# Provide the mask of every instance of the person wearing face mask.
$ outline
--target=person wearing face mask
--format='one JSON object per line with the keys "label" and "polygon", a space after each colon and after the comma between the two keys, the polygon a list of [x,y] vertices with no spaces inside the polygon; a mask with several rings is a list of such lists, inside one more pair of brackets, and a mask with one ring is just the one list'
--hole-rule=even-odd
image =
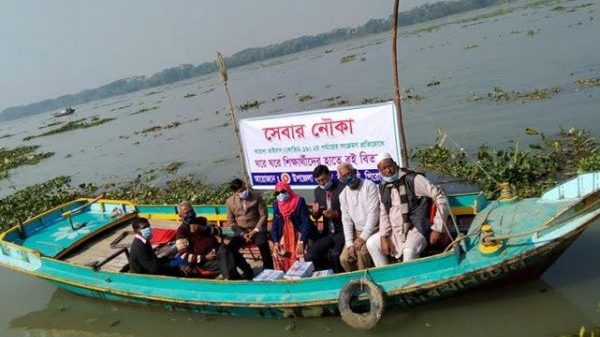
{"label": "person wearing face mask", "polygon": [[[380,195],[380,213],[379,234],[371,237],[367,242],[367,247],[376,266],[388,265],[388,256],[405,261],[409,261],[419,257],[421,253],[429,245],[437,245],[442,239],[447,238],[447,231],[444,224],[449,212],[448,200],[442,190],[433,184],[420,173],[400,168],[388,153],[381,153],[376,158],[376,164],[382,178],[382,182],[379,189]],[[436,206],[436,213],[434,219],[430,221],[431,202]]]}
{"label": "person wearing face mask", "polygon": [[236,178],[230,182],[229,187],[233,194],[226,200],[227,214],[227,223],[234,233],[230,246],[237,251],[246,243],[251,242],[255,243],[259,249],[263,263],[264,269],[273,269],[273,262],[268,240],[267,220],[268,216],[266,204],[260,192],[249,189],[241,179]]}
{"label": "person wearing face mask", "polygon": [[338,176],[347,186],[340,195],[340,202],[345,244],[345,248],[340,257],[340,261],[345,271],[349,272],[359,269],[364,269],[374,266],[366,244],[367,240],[378,231],[379,213],[379,195],[377,187],[374,183],[369,180],[359,178],[356,171],[350,163],[343,163],[338,166]]}
{"label": "person wearing face mask", "polygon": [[318,228],[318,237],[308,250],[304,260],[308,261],[312,261],[316,270],[322,270],[331,268],[337,273],[344,271],[339,261],[339,258],[343,248],[344,243],[344,239],[341,218],[339,196],[345,186],[337,180],[333,180],[329,168],[324,165],[318,165],[313,171],[313,177],[319,186],[314,191],[315,202],[311,205],[311,217],[317,223],[322,217],[322,228]]}
{"label": "person wearing face mask", "polygon": [[273,204],[273,216],[271,234],[274,243],[276,258],[274,262],[276,269],[287,271],[295,261],[302,257],[309,244],[309,240],[314,240],[316,233],[316,228],[309,218],[309,213],[307,205],[304,198],[294,193],[287,182],[281,181],[276,184],[275,191],[277,199]]}
{"label": "person wearing face mask", "polygon": [[142,274],[154,274],[178,276],[182,275],[187,267],[182,265],[181,268],[171,267],[167,258],[157,258],[157,257],[151,245],[150,240],[152,236],[152,229],[147,219],[145,218],[134,218],[131,222],[132,229],[134,230],[135,236],[130,249],[129,263],[131,272]]}

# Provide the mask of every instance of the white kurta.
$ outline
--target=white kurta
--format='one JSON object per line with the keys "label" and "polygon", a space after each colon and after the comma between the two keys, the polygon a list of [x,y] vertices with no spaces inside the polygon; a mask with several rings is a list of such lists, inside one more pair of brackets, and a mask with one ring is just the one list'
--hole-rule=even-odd
{"label": "white kurta", "polygon": [[[387,258],[381,253],[380,236],[389,236],[392,243],[392,255],[397,258],[404,256],[405,261],[418,257],[421,252],[427,247],[427,239],[414,227],[407,231],[411,223],[404,223],[400,205],[400,196],[397,189],[392,189],[391,194],[391,207],[388,214],[385,210],[385,206],[380,201],[380,212],[379,235],[373,235],[367,243],[367,247],[374,261],[376,266],[387,264]],[[444,232],[444,221],[448,214],[448,200],[442,191],[436,186],[432,184],[422,175],[416,175],[414,181],[415,195],[418,197],[430,197],[437,206],[437,211],[431,229],[440,232]]]}

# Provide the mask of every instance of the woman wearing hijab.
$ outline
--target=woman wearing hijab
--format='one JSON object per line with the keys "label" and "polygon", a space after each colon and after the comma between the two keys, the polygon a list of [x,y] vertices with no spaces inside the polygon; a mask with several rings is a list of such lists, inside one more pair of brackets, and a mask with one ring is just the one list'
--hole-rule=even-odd
{"label": "woman wearing hijab", "polygon": [[276,184],[275,191],[277,199],[273,204],[273,210],[274,212],[271,232],[273,240],[275,244],[275,268],[281,270],[287,271],[296,260],[303,256],[308,244],[308,240],[313,238],[316,232],[314,224],[310,221],[308,208],[305,199],[294,193],[287,182],[281,181]]}

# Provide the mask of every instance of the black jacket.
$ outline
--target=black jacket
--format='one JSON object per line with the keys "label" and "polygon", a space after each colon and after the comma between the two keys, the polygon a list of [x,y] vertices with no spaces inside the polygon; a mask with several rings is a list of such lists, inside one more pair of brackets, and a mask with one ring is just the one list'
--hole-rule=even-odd
{"label": "black jacket", "polygon": [[[332,185],[330,189],[333,193],[332,204],[332,209],[338,214],[332,219],[334,224],[335,233],[343,233],[343,227],[341,219],[341,213],[339,197],[340,194],[346,186],[339,181],[333,180]],[[320,208],[324,210],[327,208],[326,195],[326,191],[318,186],[314,191],[315,202],[319,204]],[[327,222],[331,219],[323,216],[324,228],[324,232],[331,234],[333,234],[328,232]]]}
{"label": "black jacket", "polygon": [[161,274],[165,273],[166,269],[165,263],[161,260],[157,258],[149,242],[144,243],[136,237],[133,241],[131,247],[129,260],[131,272],[143,274]]}

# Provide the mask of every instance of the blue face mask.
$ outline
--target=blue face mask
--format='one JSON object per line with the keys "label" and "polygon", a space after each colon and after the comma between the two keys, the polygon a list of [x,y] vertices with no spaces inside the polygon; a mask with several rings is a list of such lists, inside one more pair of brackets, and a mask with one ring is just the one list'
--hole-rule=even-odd
{"label": "blue face mask", "polygon": [[333,183],[331,179],[328,182],[323,185],[319,185],[320,188],[326,190],[330,189],[331,188]]}
{"label": "blue face mask", "polygon": [[250,194],[248,189],[245,189],[243,192],[239,193],[238,192],[238,196],[242,199],[246,199],[248,198]]}
{"label": "blue face mask", "polygon": [[390,176],[386,177],[382,175],[381,176],[384,182],[388,183],[392,183],[396,182],[399,178],[399,174],[397,171],[396,173]]}
{"label": "blue face mask", "polygon": [[192,209],[190,209],[184,216],[182,220],[184,221],[182,222],[188,223],[188,224],[192,222],[196,218],[196,214],[194,210]]}
{"label": "blue face mask", "polygon": [[284,192],[282,192],[277,195],[277,200],[282,202],[288,200],[289,198],[289,197],[288,193]]}
{"label": "blue face mask", "polygon": [[356,174],[353,173],[348,175],[343,179],[343,183],[348,186],[352,185],[356,182],[357,178]]}
{"label": "blue face mask", "polygon": [[152,236],[152,228],[150,227],[145,227],[140,230],[140,234],[145,240],[149,240]]}

